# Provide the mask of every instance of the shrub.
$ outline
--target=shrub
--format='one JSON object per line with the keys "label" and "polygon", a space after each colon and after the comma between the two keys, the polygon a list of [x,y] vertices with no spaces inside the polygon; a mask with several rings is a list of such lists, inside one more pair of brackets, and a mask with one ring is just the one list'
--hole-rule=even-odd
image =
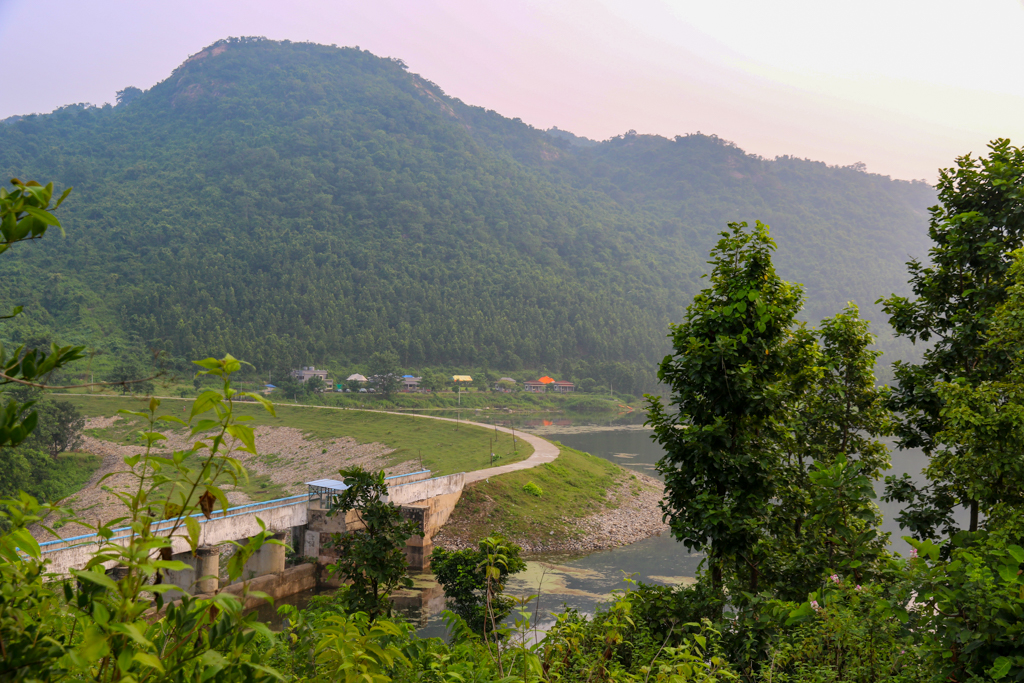
{"label": "shrub", "polygon": [[521,548],[513,544],[506,544],[501,536],[492,536],[480,541],[478,550],[468,549],[452,552],[436,547],[431,556],[431,568],[452,604],[452,611],[464,620],[475,633],[489,633],[511,612],[516,600],[504,594],[504,588],[510,576],[524,570],[527,566],[520,556]]}
{"label": "shrub", "polygon": [[536,497],[539,497],[543,495],[542,489],[532,481],[523,486],[523,490],[527,493]]}

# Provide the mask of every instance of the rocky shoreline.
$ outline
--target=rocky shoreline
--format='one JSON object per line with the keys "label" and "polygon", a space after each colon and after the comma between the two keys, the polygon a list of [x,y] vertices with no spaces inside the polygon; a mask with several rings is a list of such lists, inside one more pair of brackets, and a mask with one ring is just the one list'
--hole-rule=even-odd
{"label": "rocky shoreline", "polygon": [[[665,494],[662,481],[644,474],[623,468],[629,474],[617,489],[609,492],[609,496],[616,498],[617,508],[602,509],[599,513],[581,518],[564,518],[563,520],[572,531],[569,538],[548,540],[543,538],[519,538],[509,535],[506,540],[520,546],[525,554],[580,554],[624,546],[668,531],[668,525],[663,522],[660,502]],[[479,539],[469,537],[458,519],[453,517],[433,539],[435,546],[450,550],[476,548]]]}

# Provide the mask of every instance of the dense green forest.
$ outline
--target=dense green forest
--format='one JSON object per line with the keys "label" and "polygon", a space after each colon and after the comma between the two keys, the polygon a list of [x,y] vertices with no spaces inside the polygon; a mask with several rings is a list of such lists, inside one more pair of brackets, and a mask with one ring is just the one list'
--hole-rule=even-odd
{"label": "dense green forest", "polygon": [[[85,345],[97,351],[91,369],[103,369],[120,357],[162,350],[171,364],[228,351],[267,372],[310,363],[344,368],[390,346],[407,367],[462,364],[512,370],[536,367],[637,393],[655,387],[655,365],[668,350],[667,325],[680,320],[706,269],[706,255],[728,221],[760,219],[773,227],[781,276],[806,284],[809,302],[800,318],[817,321],[855,300],[867,319],[882,320],[874,301],[893,292],[907,293],[905,261],[927,251],[926,209],[936,198],[930,186],[794,158],[760,159],[717,137],[698,134],[669,139],[630,132],[599,144],[558,130],[544,131],[446,96],[436,84],[408,72],[404,64],[359,49],[235,38],[200,51],[148,92],[126,87],[115,106],[70,105],[47,115],[16,116],[0,124],[0,175],[47,179],[76,188],[60,214],[68,236],[33,249],[14,248],[3,266],[7,284],[0,305],[25,304],[25,314],[5,324],[0,335],[8,343],[48,339]],[[910,346],[876,325],[885,362],[907,356]],[[15,302],[9,292],[36,293]],[[53,286],[32,290],[40,277]]]}

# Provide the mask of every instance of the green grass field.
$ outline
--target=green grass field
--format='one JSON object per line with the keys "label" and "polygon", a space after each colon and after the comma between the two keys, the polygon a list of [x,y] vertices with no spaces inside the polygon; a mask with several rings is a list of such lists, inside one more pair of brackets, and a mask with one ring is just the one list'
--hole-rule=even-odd
{"label": "green grass field", "polygon": [[[481,469],[490,466],[490,452],[496,453],[495,464],[506,464],[530,457],[533,447],[519,439],[515,450],[510,435],[490,429],[438,420],[370,411],[342,410],[290,405],[275,405],[277,416],[272,416],[255,403],[237,403],[237,414],[254,417],[248,424],[297,428],[308,438],[324,440],[349,436],[361,443],[382,443],[395,450],[390,456],[391,465],[413,460],[438,475]],[[87,417],[116,415],[119,409],[142,411],[146,409],[148,398],[91,396],[78,394],[61,396],[62,400],[69,400]],[[89,431],[96,437],[123,443],[135,443],[133,435],[143,425],[140,419],[125,415],[123,420],[109,428]],[[164,399],[157,412],[186,418],[191,407],[192,400]]]}

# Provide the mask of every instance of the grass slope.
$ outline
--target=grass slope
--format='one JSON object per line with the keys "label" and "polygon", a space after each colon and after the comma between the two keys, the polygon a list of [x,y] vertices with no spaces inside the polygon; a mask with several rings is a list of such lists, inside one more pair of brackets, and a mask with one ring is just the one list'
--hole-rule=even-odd
{"label": "grass slope", "polygon": [[[464,538],[483,538],[494,532],[516,541],[559,542],[576,539],[581,535],[575,521],[606,508],[616,507],[607,494],[630,475],[621,468],[603,459],[560,445],[560,454],[556,461],[533,468],[502,475],[466,488],[452,515],[454,531]],[[538,496],[523,489],[530,482],[540,488],[542,494]]]}
{"label": "grass slope", "polygon": [[89,480],[102,463],[102,459],[96,455],[84,452],[64,452],[48,462],[47,472],[37,475],[42,481],[27,491],[44,502],[53,502],[62,501],[72,494],[80,490]]}
{"label": "grass slope", "polygon": [[[395,450],[390,455],[392,465],[413,460],[436,475],[481,469],[490,466],[490,452],[498,456],[495,464],[507,464],[529,457],[533,452],[532,446],[519,439],[514,447],[511,435],[480,427],[438,420],[368,411],[330,409],[304,406],[276,405],[277,417],[272,416],[255,404],[237,404],[238,414],[252,416],[251,425],[298,428],[309,438],[322,440],[350,437],[361,443],[382,443]],[[145,409],[148,398],[112,397],[69,395],[63,398],[73,402],[86,417],[112,416],[122,409],[138,411]],[[123,420],[108,428],[89,431],[93,436],[122,443],[135,443],[133,435],[142,425],[140,419],[125,415]],[[187,417],[192,400],[164,399],[157,413]]]}

